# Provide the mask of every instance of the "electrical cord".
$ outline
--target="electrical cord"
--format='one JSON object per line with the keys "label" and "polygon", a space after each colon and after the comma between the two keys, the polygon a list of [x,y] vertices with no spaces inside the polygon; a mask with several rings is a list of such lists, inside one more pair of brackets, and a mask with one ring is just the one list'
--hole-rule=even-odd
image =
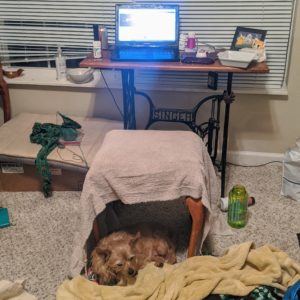
{"label": "electrical cord", "polygon": [[278,163],[282,163],[282,161],[271,161],[269,162],[257,165],[246,165],[236,164],[231,162],[227,162],[228,165],[230,165],[242,167],[260,167],[265,166],[269,164]]}
{"label": "electrical cord", "polygon": [[283,179],[291,183],[296,185],[300,185],[300,183],[298,182],[293,181],[289,179],[284,176],[283,175]]}
{"label": "electrical cord", "polygon": [[[84,157],[85,156],[81,156],[66,146],[65,146],[62,148],[58,147],[56,150],[57,153],[61,160],[65,162],[70,162],[77,163],[75,162],[84,163],[86,165],[87,165],[86,161]],[[72,153],[72,159],[67,159],[63,158],[63,157],[61,153],[62,150],[68,151],[68,152]],[[79,145],[80,151],[82,153],[81,147]]]}
{"label": "electrical cord", "polygon": [[113,100],[115,105],[117,108],[122,119],[123,121],[124,117],[124,116],[119,106],[118,105],[116,100],[109,86],[108,85],[108,84],[101,69],[100,68],[100,72],[106,86],[106,87],[108,90]]}

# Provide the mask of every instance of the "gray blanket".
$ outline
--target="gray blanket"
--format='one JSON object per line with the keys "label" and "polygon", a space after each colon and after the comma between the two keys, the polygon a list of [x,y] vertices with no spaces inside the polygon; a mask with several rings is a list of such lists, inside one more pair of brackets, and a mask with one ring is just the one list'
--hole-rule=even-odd
{"label": "gray blanket", "polygon": [[76,244],[71,259],[71,276],[78,275],[86,260],[86,242],[91,232],[94,218],[105,209],[107,204],[118,199],[127,204],[135,204],[140,202],[163,201],[173,200],[185,196],[190,196],[197,199],[202,198],[203,205],[206,207],[205,224],[200,248],[210,229],[216,233],[228,233],[228,228],[217,206],[220,195],[219,183],[217,179],[213,165],[203,142],[195,133],[189,131],[127,130],[113,130],[107,134],[102,145],[94,159],[86,177],[81,197],[80,224],[75,240]]}

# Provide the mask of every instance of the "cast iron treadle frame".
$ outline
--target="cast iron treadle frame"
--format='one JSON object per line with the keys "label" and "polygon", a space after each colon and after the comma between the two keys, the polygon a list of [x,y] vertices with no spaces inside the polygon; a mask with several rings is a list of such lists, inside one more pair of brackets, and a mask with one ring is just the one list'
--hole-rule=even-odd
{"label": "cast iron treadle frame", "polygon": [[[221,173],[221,196],[224,197],[225,187],[225,176],[227,152],[227,146],[229,119],[230,107],[235,97],[231,90],[232,86],[232,73],[228,73],[227,82],[227,90],[221,95],[212,95],[201,99],[193,109],[180,109],[158,108],[154,105],[150,97],[145,93],[136,90],[134,83],[134,69],[121,69],[122,77],[123,99],[124,123],[124,129],[136,129],[135,106],[135,95],[140,95],[146,98],[150,107],[149,119],[145,129],[148,129],[153,123],[161,121],[164,122],[177,122],[186,124],[188,127],[203,139],[207,137],[206,142],[207,149],[212,161],[218,168]],[[220,124],[220,116],[221,104],[224,99],[225,105],[225,112],[223,128],[223,138],[221,160],[219,163],[216,162]],[[211,101],[211,111],[209,120],[198,125],[196,123],[196,119],[197,113],[201,106],[210,101]]]}
{"label": "cast iron treadle frame", "polygon": [[124,129],[136,129],[135,107],[134,94],[135,94],[134,77],[134,71],[132,70],[122,70],[121,75],[122,73],[122,78],[123,100],[123,108],[124,114],[123,119],[124,125]]}
{"label": "cast iron treadle frame", "polygon": [[[151,125],[157,122],[171,122],[182,123],[188,126],[189,128],[203,139],[207,136],[206,143],[207,148],[210,156],[214,164],[216,162],[219,130],[221,101],[223,100],[223,95],[214,95],[206,97],[199,101],[197,105],[192,109],[182,109],[160,108],[155,107],[150,97],[146,93],[135,90],[135,94],[143,96],[146,98],[149,104],[150,109],[148,122],[144,129],[148,129]],[[196,119],[199,108],[203,105],[211,100],[211,113],[208,121],[201,123],[198,126],[196,123]]]}

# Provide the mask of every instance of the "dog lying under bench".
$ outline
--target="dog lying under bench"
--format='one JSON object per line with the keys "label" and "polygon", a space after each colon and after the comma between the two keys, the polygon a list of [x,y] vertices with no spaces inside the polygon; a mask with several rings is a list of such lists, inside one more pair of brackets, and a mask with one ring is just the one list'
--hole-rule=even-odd
{"label": "dog lying under bench", "polygon": [[93,272],[97,277],[98,284],[109,285],[119,285],[123,286],[129,284],[134,283],[139,270],[145,267],[147,263],[154,262],[155,266],[159,267],[163,267],[164,263],[176,264],[176,257],[175,246],[167,229],[158,224],[148,223],[144,223],[131,226],[120,231],[114,232],[100,240],[91,255],[91,263]]}

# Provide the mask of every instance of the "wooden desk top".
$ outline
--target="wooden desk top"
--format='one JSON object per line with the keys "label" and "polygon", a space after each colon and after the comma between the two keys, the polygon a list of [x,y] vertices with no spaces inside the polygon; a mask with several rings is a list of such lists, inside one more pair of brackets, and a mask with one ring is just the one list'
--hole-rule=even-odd
{"label": "wooden desk top", "polygon": [[113,61],[105,57],[101,59],[95,59],[90,56],[80,62],[80,67],[87,67],[103,69],[134,69],[151,70],[174,71],[206,72],[210,71],[228,73],[269,73],[269,68],[265,62],[261,63],[252,64],[246,69],[232,67],[222,66],[218,59],[214,64],[207,65],[195,64],[186,64],[179,62],[125,62]]}

